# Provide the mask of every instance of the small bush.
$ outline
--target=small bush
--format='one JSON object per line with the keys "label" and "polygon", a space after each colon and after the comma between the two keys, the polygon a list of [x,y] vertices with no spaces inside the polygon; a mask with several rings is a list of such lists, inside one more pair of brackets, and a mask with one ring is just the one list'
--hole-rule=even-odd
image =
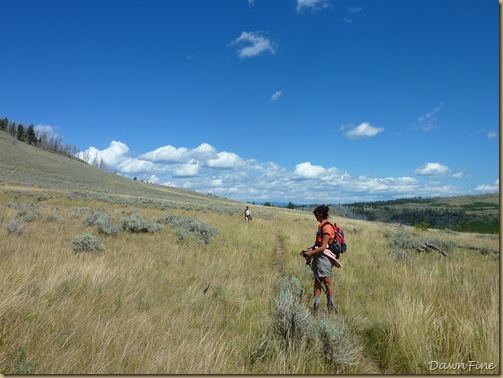
{"label": "small bush", "polygon": [[65,219],[61,216],[57,214],[49,214],[48,216],[47,214],[46,220],[50,222],[57,222],[61,223],[65,221]]}
{"label": "small bush", "polygon": [[18,219],[14,219],[7,224],[5,228],[10,233],[16,234],[20,234],[24,231],[26,227],[26,223],[23,221]]}
{"label": "small bush", "polygon": [[428,221],[427,220],[423,220],[423,221],[415,223],[414,226],[417,229],[421,230],[426,231],[431,227]]}
{"label": "small bush", "polygon": [[73,247],[74,251],[79,252],[97,252],[105,249],[105,247],[97,237],[91,234],[86,233],[80,234],[76,236],[73,240]]}
{"label": "small bush", "polygon": [[100,233],[108,235],[115,235],[120,232],[120,227],[113,223],[113,219],[107,211],[101,209],[98,209],[87,217],[84,221],[84,224],[88,226],[92,226],[96,227],[97,231]]}
{"label": "small bush", "polygon": [[310,317],[310,312],[302,304],[300,300],[303,292],[303,287],[295,277],[285,278],[281,281],[277,296],[274,298],[272,320],[274,331],[283,337],[284,341],[301,340],[309,333]]}
{"label": "small bush", "polygon": [[176,231],[176,236],[177,236],[179,240],[185,240],[191,237],[192,235],[192,233],[188,230],[184,228],[178,228]]}
{"label": "small bush", "polygon": [[136,232],[138,233],[143,232],[147,232],[151,233],[159,231],[163,229],[163,226],[160,224],[147,217],[142,217],[136,214],[132,214],[127,218],[121,218],[122,226],[122,230],[129,232]]}
{"label": "small bush", "polygon": [[339,372],[353,363],[357,354],[357,343],[350,329],[341,318],[337,317],[332,319],[324,318],[319,318],[315,327],[315,333],[322,344],[325,355],[328,361],[332,363],[336,367]]}
{"label": "small bush", "polygon": [[38,217],[39,219],[39,213],[38,213],[35,211],[24,209],[22,210],[21,210],[17,213],[17,217],[27,222],[30,222],[36,220]]}
{"label": "small bush", "polygon": [[14,202],[8,202],[5,206],[8,208],[19,210],[25,209],[26,207],[26,205],[22,203]]}
{"label": "small bush", "polygon": [[162,224],[166,224],[176,226],[183,224],[184,220],[180,217],[176,215],[166,215],[159,218],[158,217],[158,222]]}
{"label": "small bush", "polygon": [[407,232],[403,231],[398,231],[395,236],[392,242],[393,245],[399,249],[407,250],[408,249],[416,249],[420,247],[422,243],[421,242],[417,240],[412,238]]}
{"label": "small bush", "polygon": [[218,232],[216,228],[208,226],[203,222],[194,218],[190,218],[182,222],[179,227],[177,231],[177,236],[182,240],[190,236],[195,236],[200,244],[208,244],[211,242]]}
{"label": "small bush", "polygon": [[283,337],[284,340],[301,340],[308,334],[310,322],[310,313],[308,309],[300,303],[296,297],[290,292],[279,292],[274,301],[273,325],[276,332]]}
{"label": "small bush", "polygon": [[110,215],[105,214],[101,214],[96,220],[95,225],[98,231],[98,232],[109,235],[115,235],[119,233],[120,231],[120,227],[114,224],[113,220]]}
{"label": "small bush", "polygon": [[211,242],[218,232],[216,228],[208,226],[203,222],[194,218],[184,219],[178,216],[174,215],[166,215],[159,218],[158,221],[159,223],[171,225],[177,227],[176,234],[180,240],[185,240],[191,237],[195,237],[200,244],[208,244]]}

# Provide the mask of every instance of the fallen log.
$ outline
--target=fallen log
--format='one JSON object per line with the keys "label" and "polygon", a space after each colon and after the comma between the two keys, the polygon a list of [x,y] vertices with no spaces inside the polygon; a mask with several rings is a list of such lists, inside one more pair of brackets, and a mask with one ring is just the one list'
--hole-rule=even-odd
{"label": "fallen log", "polygon": [[435,250],[441,254],[446,257],[448,256],[446,252],[437,247],[430,243],[426,242],[425,241],[425,245],[429,248]]}

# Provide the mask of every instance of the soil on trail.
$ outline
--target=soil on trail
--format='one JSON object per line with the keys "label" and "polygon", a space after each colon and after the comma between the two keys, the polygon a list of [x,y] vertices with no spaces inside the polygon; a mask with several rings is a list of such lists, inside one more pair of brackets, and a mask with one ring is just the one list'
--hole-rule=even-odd
{"label": "soil on trail", "polygon": [[284,245],[284,239],[281,235],[277,235],[277,245],[274,251],[273,261],[272,265],[273,269],[281,275],[283,275],[283,260],[285,252],[283,245]]}

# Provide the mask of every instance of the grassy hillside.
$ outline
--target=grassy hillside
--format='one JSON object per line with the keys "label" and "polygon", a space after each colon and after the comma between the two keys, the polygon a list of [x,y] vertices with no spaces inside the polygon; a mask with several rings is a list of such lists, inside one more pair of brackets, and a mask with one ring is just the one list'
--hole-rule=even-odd
{"label": "grassy hillside", "polygon": [[[150,184],[135,181],[113,174],[109,173],[78,160],[47,152],[19,141],[13,143],[7,132],[0,132],[0,185],[13,188],[17,187],[57,191],[87,193],[95,195],[99,194],[103,196],[109,195],[129,197],[143,197],[153,199],[162,199],[167,202],[204,205],[210,198],[205,195],[166,186]],[[212,203],[219,204],[226,204],[230,201],[211,197]]]}
{"label": "grassy hillside", "polygon": [[427,224],[433,228],[446,229],[457,231],[499,234],[500,227],[499,214],[499,194],[490,194],[473,196],[464,196],[444,198],[413,198],[383,201],[353,203],[346,206],[356,215],[368,220],[375,220],[385,222],[401,223],[410,225],[419,224]]}
{"label": "grassy hillside", "polygon": [[[499,236],[418,229],[337,217],[337,223],[345,230],[349,251],[340,258],[344,267],[333,272],[338,314],[311,315],[313,278],[298,252],[313,243],[316,221],[310,212],[253,206],[253,220],[248,225],[242,220],[243,204],[210,196],[128,180],[61,156],[53,155],[21,143],[13,144],[0,132],[0,338],[0,374],[272,374],[499,373]],[[424,248],[426,241],[446,252],[447,256]]]}

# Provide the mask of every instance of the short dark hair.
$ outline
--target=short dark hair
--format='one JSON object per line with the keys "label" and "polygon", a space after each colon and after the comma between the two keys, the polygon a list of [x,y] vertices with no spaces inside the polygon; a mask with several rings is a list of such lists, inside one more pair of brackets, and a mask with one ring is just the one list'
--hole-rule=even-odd
{"label": "short dark hair", "polygon": [[328,219],[329,207],[325,205],[320,205],[315,208],[313,212],[314,214],[318,214],[324,219]]}

